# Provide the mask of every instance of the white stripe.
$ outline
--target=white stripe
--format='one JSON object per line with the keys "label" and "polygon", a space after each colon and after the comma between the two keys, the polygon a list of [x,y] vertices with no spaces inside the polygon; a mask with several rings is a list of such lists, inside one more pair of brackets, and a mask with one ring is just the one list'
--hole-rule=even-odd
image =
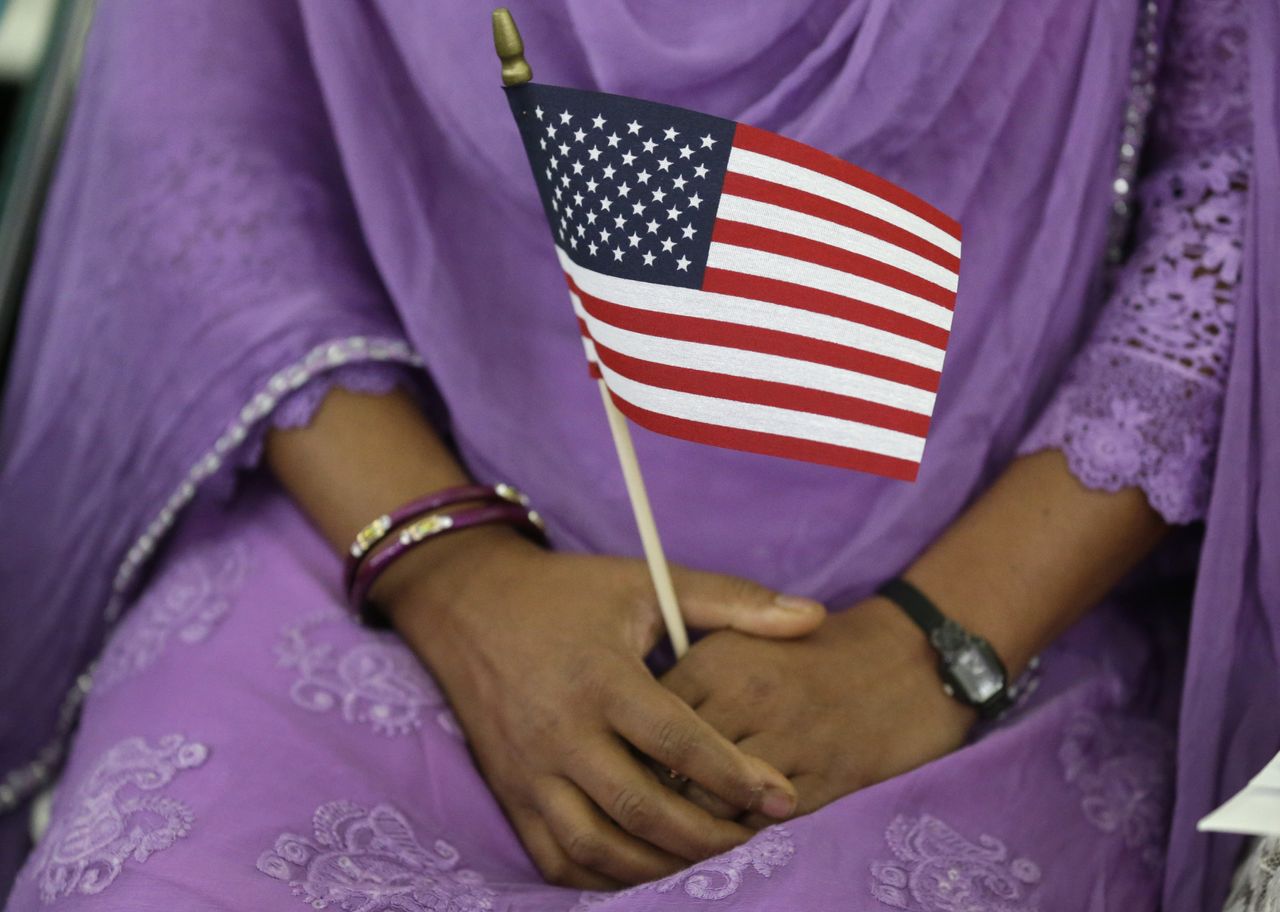
{"label": "white stripe", "polygon": [[938,371],[943,368],[944,349],[841,318],[776,304],[694,289],[660,285],[601,274],[575,263],[557,247],[562,268],[587,295],[618,304],[656,313],[701,318],[789,333],[831,342]]}
{"label": "white stripe", "polygon": [[816,171],[762,154],[735,147],[731,151],[728,162],[728,170],[817,195],[878,217],[911,233],[955,256],[960,257],[961,242],[950,234],[915,214],[870,192]]}
{"label": "white stripe", "polygon": [[839,270],[802,260],[745,247],[713,241],[710,246],[707,265],[711,267],[808,286],[823,291],[867,302],[948,330],[952,320],[952,311],[938,304],[889,286]]}
{"label": "white stripe", "polygon": [[915,253],[871,235],[822,218],[774,204],[725,194],[721,198],[716,217],[779,231],[830,245],[849,252],[866,256],[920,277],[954,293],[958,287],[958,274]]}
{"label": "white stripe", "polygon": [[860,450],[898,458],[919,463],[926,438],[832,417],[687,393],[638,383],[616,374],[601,363],[602,374],[610,390],[621,399],[645,410],[677,418],[719,426],[766,433]]}
{"label": "white stripe", "polygon": [[[882,404],[925,415],[932,414],[935,394],[917,388],[844,369],[776,355],[649,335],[619,328],[582,312],[593,342],[619,353],[653,363],[744,378],[788,384]],[[573,294],[575,309],[582,307]]]}

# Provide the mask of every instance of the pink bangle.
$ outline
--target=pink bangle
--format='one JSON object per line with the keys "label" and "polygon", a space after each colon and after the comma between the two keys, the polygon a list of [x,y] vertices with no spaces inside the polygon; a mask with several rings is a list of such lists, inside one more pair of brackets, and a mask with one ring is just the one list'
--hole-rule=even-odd
{"label": "pink bangle", "polygon": [[368,610],[367,598],[370,590],[381,574],[392,564],[406,553],[429,539],[485,524],[502,523],[521,527],[540,538],[544,537],[544,523],[536,511],[513,504],[500,504],[474,508],[453,513],[436,513],[422,517],[405,527],[400,533],[396,541],[372,556],[358,570],[348,593],[350,608],[361,620],[372,626],[386,626],[385,621]]}
{"label": "pink bangle", "polygon": [[469,501],[500,501],[528,507],[529,498],[512,486],[501,482],[492,486],[480,485],[459,486],[435,492],[405,504],[390,513],[378,517],[358,532],[344,560],[343,587],[348,594],[353,587],[358,569],[366,556],[395,528],[426,513]]}

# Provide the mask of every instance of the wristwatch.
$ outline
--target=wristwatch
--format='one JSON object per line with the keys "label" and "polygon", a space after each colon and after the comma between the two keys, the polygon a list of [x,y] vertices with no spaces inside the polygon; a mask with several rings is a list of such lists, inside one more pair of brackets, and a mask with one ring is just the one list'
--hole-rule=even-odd
{"label": "wristwatch", "polygon": [[936,605],[914,586],[903,579],[896,578],[882,585],[877,592],[900,607],[924,633],[930,645],[939,656],[939,672],[942,678],[944,691],[950,696],[976,709],[984,719],[997,717],[1013,703],[1006,668],[989,642],[943,614]]}

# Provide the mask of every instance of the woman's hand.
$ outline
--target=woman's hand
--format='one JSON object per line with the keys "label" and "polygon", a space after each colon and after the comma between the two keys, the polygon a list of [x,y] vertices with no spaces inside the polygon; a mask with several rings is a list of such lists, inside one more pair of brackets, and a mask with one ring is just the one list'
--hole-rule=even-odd
{"label": "woman's hand", "polygon": [[[655,679],[642,661],[663,630],[645,565],[636,560],[548,553],[505,530],[490,526],[434,542],[403,558],[373,592],[403,636],[434,672],[466,732],[474,758],[532,858],[549,881],[582,888],[607,889],[659,878],[746,841],[752,831],[738,822],[715,817],[664,785],[667,766],[686,776],[725,806],[777,819],[795,810],[795,790],[780,772],[735,747]],[[778,603],[772,592],[741,579],[677,569],[675,581],[682,609],[690,626],[739,630],[743,636],[798,637],[818,627],[826,617],[821,605],[805,600]],[[665,772],[656,776],[634,751],[649,757]]]}
{"label": "woman's hand", "polygon": [[[808,813],[856,790],[917,767],[961,746],[977,713],[943,694],[934,655],[919,632],[896,606],[876,596],[831,617],[812,635],[793,641],[766,640],[729,630],[713,632],[699,641],[661,680],[743,752],[766,760],[791,779],[799,795],[798,813]],[[693,801],[719,817],[738,820],[756,829],[773,821],[755,812],[744,813],[692,782],[682,790]]]}

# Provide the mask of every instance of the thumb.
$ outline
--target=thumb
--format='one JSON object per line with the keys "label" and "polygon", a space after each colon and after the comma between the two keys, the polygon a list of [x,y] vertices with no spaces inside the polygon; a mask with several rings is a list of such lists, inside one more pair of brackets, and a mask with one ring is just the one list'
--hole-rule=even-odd
{"label": "thumb", "polygon": [[673,579],[682,615],[690,626],[705,629],[729,628],[759,636],[775,638],[799,637],[809,633],[821,625],[826,616],[826,609],[822,604],[811,599],[779,594],[766,587],[739,577],[672,567]]}

